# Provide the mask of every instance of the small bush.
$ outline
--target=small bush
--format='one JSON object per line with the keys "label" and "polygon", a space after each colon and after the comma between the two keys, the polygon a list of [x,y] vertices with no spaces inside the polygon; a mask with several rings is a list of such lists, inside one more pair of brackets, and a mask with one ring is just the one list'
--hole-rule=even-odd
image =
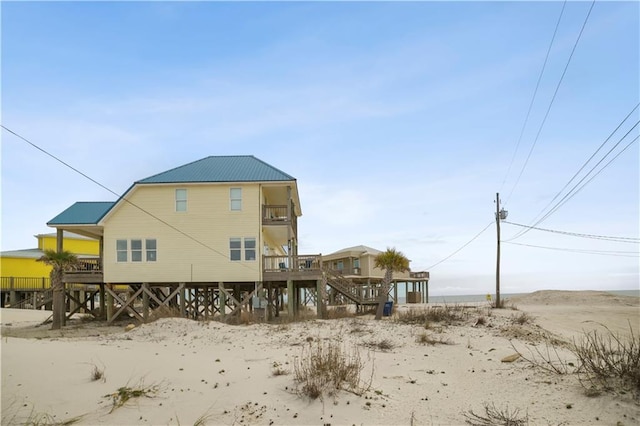
{"label": "small bush", "polygon": [[514,315],[511,318],[511,322],[514,324],[523,325],[528,324],[533,322],[533,318],[528,314],[525,312],[521,312],[520,314]]}
{"label": "small bush", "polygon": [[465,307],[456,305],[445,305],[443,306],[431,306],[418,309],[411,309],[398,313],[395,320],[398,322],[408,324],[414,324],[429,325],[430,328],[432,322],[442,323],[446,325],[453,324],[463,321],[469,315]]}
{"label": "small bush", "polygon": [[388,339],[383,339],[379,341],[372,340],[364,344],[366,346],[373,349],[377,349],[385,352],[394,349],[395,345]]}
{"label": "small bush", "polygon": [[371,383],[364,384],[361,379],[361,374],[364,368],[364,364],[356,347],[351,351],[347,351],[335,343],[318,341],[314,344],[309,344],[308,348],[303,350],[302,355],[294,361],[294,380],[298,384],[297,391],[299,395],[308,397],[312,399],[322,398],[324,393],[332,394],[341,389],[360,395],[370,388]]}
{"label": "small bush", "polygon": [[116,409],[125,405],[131,399],[143,397],[152,398],[158,393],[160,389],[158,385],[145,386],[142,381],[138,386],[133,387],[125,386],[121,387],[114,393],[103,396],[112,400],[112,408],[110,412],[112,412]]}
{"label": "small bush", "polygon": [[100,369],[97,365],[94,364],[91,373],[91,381],[105,380],[104,372],[104,368]]}
{"label": "small bush", "polygon": [[503,309],[518,310],[517,306],[507,299],[501,299],[499,306],[498,306],[496,301],[495,300],[491,303],[491,307],[495,309]]}
{"label": "small bush", "polygon": [[624,337],[606,328],[606,333],[596,331],[586,332],[581,340],[573,345],[573,350],[580,363],[580,381],[590,394],[594,394],[601,390],[624,393],[632,390],[636,399],[640,399],[640,334],[632,328],[629,323],[630,332],[629,336]]}
{"label": "small bush", "polygon": [[425,332],[423,332],[417,336],[416,341],[417,343],[425,345],[426,344],[433,346],[433,345],[440,344],[450,345],[454,343],[449,340],[446,340],[441,337],[435,338]]}
{"label": "small bush", "polygon": [[528,424],[528,414],[521,418],[519,415],[519,409],[510,410],[508,406],[503,409],[497,409],[493,403],[491,405],[487,404],[484,404],[484,414],[477,414],[470,410],[467,412],[463,413],[466,423],[475,426],[524,426]]}
{"label": "small bush", "polygon": [[571,367],[573,364],[562,359],[559,354],[557,341],[548,337],[547,336],[545,343],[545,348],[543,349],[537,346],[535,347],[535,351],[528,347],[529,355],[526,356],[516,348],[512,341],[511,344],[512,348],[519,354],[522,359],[534,367],[541,369],[554,374],[563,375],[571,373]]}

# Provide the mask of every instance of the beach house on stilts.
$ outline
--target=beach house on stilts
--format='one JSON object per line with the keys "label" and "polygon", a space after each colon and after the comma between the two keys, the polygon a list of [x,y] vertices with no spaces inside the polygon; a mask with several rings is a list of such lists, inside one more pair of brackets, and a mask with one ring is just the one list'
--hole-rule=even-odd
{"label": "beach house on stilts", "polygon": [[[295,316],[311,296],[319,315],[323,315],[329,287],[359,305],[376,303],[375,297],[354,294],[355,283],[326,268],[320,254],[299,254],[298,218],[302,215],[297,183],[295,178],[253,156],[212,156],[136,181],[116,202],[77,202],[48,222],[60,235],[65,231],[98,239],[101,253],[97,259],[82,259],[79,267],[65,274],[64,283],[86,284],[88,290],[81,296],[66,292],[76,308],[68,313],[83,310],[113,321],[125,315],[145,321],[151,309],[166,306],[188,318],[210,318],[216,315],[237,315],[245,311],[271,318],[283,311]],[[58,250],[65,249],[59,237]]]}

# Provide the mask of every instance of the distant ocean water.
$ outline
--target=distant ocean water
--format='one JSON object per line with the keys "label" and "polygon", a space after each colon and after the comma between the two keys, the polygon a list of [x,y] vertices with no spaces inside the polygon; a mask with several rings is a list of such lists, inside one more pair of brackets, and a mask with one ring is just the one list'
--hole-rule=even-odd
{"label": "distant ocean water", "polygon": [[[486,301],[486,294],[478,294],[474,295],[439,295],[437,296],[429,295],[429,303],[442,303],[453,304],[464,303],[481,302]],[[601,290],[618,296],[631,296],[640,297],[640,289],[634,290]],[[501,298],[506,299],[518,296],[523,296],[531,293],[501,293]],[[406,303],[405,298],[399,296],[398,299],[399,299],[398,303],[402,304]],[[493,293],[491,297],[495,297]]]}

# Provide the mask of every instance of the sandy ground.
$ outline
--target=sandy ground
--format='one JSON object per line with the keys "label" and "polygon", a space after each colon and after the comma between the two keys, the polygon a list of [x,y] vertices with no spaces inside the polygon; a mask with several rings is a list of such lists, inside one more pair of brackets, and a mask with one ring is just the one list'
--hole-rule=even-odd
{"label": "sandy ground", "polygon": [[[568,343],[586,331],[606,327],[621,333],[628,332],[630,325],[637,331],[640,324],[639,298],[611,296],[605,293],[541,291],[512,301],[519,310],[491,310],[486,307],[466,308],[463,321],[455,325],[431,324],[431,328],[397,322],[394,317],[375,322],[371,316],[280,324],[229,325],[218,322],[199,322],[168,317],[124,332],[125,323],[111,326],[79,319],[55,333],[40,325],[49,315],[46,311],[0,310],[1,324],[2,424],[22,424],[28,419],[44,419],[39,424],[50,424],[81,416],[77,424],[132,425],[252,424],[343,425],[361,424],[414,425],[462,425],[469,410],[483,414],[485,404],[513,411],[533,425],[625,425],[640,424],[640,406],[631,395],[604,394],[587,398],[576,374],[556,375],[539,370],[522,359],[507,364],[500,360],[515,353],[514,346],[524,354],[545,346],[545,335]],[[371,387],[362,396],[343,390],[314,400],[298,395],[293,373],[295,361],[304,358],[312,348],[332,341],[351,354],[358,352],[364,365],[360,378]],[[155,392],[132,400],[114,410],[113,397],[121,387],[145,389]],[[417,342],[423,333],[451,344],[428,345]],[[534,321],[520,325],[513,320],[526,311]],[[558,355],[568,361],[576,361],[570,351],[561,347]],[[94,368],[105,371],[102,380],[91,380]],[[395,315],[423,306],[399,306]],[[389,350],[378,349],[382,341],[391,345]],[[474,326],[481,316],[486,324]]]}

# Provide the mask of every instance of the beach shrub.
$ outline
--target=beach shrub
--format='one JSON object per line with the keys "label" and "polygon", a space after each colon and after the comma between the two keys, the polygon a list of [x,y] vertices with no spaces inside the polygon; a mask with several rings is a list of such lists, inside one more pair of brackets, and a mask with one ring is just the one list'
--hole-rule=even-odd
{"label": "beach shrub", "polygon": [[409,309],[398,313],[395,318],[395,321],[407,324],[419,324],[423,325],[430,324],[433,322],[441,323],[446,325],[455,324],[465,320],[468,316],[468,310],[464,306],[454,305],[445,305],[441,306],[430,306],[417,309]]}
{"label": "beach shrub", "polygon": [[441,337],[436,338],[423,331],[422,333],[417,336],[416,341],[417,343],[425,345],[429,345],[433,346],[439,344],[451,345],[454,343],[448,339],[444,339]]}
{"label": "beach shrub", "polygon": [[159,385],[155,385],[145,386],[142,380],[138,385],[133,387],[127,386],[120,387],[116,392],[103,396],[112,400],[112,407],[110,411],[111,413],[116,409],[125,405],[129,400],[142,397],[152,398],[158,393],[160,389]]}
{"label": "beach shrub", "polygon": [[378,349],[378,350],[386,352],[394,349],[395,345],[394,346],[393,342],[388,339],[383,339],[378,341],[374,340],[368,341],[370,342],[365,343],[365,347],[366,346],[373,349]]}
{"label": "beach shrub", "polygon": [[512,347],[521,358],[532,366],[554,374],[563,375],[568,374],[572,372],[573,363],[565,360],[559,355],[559,342],[556,340],[546,336],[545,341],[545,346],[543,350],[538,346],[534,346],[535,349],[531,349],[528,345],[527,347],[529,354],[525,355],[514,346],[513,342],[510,343]]}
{"label": "beach shrub", "polygon": [[332,395],[339,390],[347,390],[360,396],[370,388],[371,382],[365,383],[360,379],[365,366],[357,347],[347,350],[337,343],[317,341],[309,343],[308,347],[304,348],[301,356],[296,358],[294,365],[294,379],[297,384],[297,394],[313,399],[322,398],[325,393]]}
{"label": "beach shrub", "polygon": [[104,368],[100,369],[97,365],[93,364],[92,363],[93,367],[91,373],[91,381],[105,380],[104,373]]}
{"label": "beach shrub", "polygon": [[511,318],[511,322],[514,324],[523,325],[528,324],[533,322],[533,317],[532,317],[528,314],[526,312],[522,312],[519,314],[513,315]]}
{"label": "beach shrub", "polygon": [[600,391],[623,393],[632,392],[636,399],[640,399],[640,334],[629,325],[630,332],[628,336],[622,336],[605,327],[606,332],[593,331],[584,333],[581,340],[577,342],[574,341],[573,350],[579,361],[580,365],[579,371],[580,381],[589,394],[595,395]]}
{"label": "beach shrub", "polygon": [[475,426],[524,426],[528,424],[528,414],[521,418],[519,409],[510,410],[508,406],[504,408],[499,409],[492,403],[491,405],[484,403],[484,414],[477,414],[470,410],[463,413],[466,423]]}

